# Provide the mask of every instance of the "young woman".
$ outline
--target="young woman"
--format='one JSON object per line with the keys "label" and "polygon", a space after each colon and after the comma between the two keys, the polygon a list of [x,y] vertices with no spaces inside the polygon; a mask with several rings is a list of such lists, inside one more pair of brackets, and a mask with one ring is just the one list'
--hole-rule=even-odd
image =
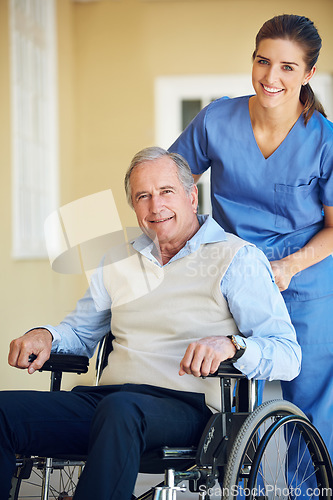
{"label": "young woman", "polygon": [[268,20],[259,31],[253,56],[252,78],[255,95],[231,99],[223,98],[215,101],[201,111],[169,150],[182,154],[189,163],[196,180],[206,169],[211,168],[211,193],[213,216],[223,228],[257,245],[269,258],[276,282],[282,292],[302,348],[303,357],[301,374],[291,382],[282,383],[284,397],[299,406],[310,418],[321,432],[333,457],[332,423],[333,419],[333,234],[333,124],[326,119],[325,111],[315,97],[309,83],[315,72],[321,44],[321,39],[313,23],[307,18],[294,15],[281,15]]}

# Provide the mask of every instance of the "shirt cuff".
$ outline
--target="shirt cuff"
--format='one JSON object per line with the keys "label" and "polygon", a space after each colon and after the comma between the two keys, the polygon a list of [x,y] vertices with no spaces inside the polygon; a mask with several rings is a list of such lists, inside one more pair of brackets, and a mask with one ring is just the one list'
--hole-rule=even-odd
{"label": "shirt cuff", "polygon": [[49,325],[46,325],[39,328],[44,328],[48,330],[51,334],[53,338],[52,345],[52,349],[58,345],[61,339],[61,336],[53,326]]}
{"label": "shirt cuff", "polygon": [[247,346],[245,351],[243,355],[234,363],[234,367],[240,371],[249,378],[252,378],[256,372],[257,369],[262,357],[261,347],[254,341],[250,338],[246,338],[245,341]]}

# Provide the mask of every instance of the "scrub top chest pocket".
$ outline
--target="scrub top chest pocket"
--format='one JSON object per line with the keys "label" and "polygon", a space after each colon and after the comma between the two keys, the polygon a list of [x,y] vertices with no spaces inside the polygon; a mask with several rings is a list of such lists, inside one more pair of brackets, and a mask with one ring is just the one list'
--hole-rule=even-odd
{"label": "scrub top chest pocket", "polygon": [[321,202],[320,204],[318,178],[314,178],[307,184],[296,186],[281,184],[275,184],[274,189],[274,200],[276,217],[275,219],[276,227],[280,228],[284,228],[288,230],[296,230],[304,228],[323,219],[322,210]]}

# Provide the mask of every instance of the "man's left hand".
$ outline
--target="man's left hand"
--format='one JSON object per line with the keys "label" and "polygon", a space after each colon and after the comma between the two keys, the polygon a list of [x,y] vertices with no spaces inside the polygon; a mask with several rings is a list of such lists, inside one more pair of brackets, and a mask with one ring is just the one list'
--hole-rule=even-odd
{"label": "man's left hand", "polygon": [[191,343],[188,347],[182,360],[180,363],[179,375],[191,374],[197,377],[203,376],[207,376],[212,373],[216,372],[221,362],[231,358],[235,355],[236,351],[235,347],[229,338],[224,336],[216,336],[212,337],[207,337]]}

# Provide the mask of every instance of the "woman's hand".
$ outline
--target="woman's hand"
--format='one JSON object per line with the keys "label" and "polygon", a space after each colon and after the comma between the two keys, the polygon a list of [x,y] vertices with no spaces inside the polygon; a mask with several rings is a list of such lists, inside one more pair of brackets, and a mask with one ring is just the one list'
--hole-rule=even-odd
{"label": "woman's hand", "polygon": [[295,266],[289,265],[291,264],[287,261],[283,259],[279,260],[270,262],[270,264],[272,269],[276,284],[281,292],[287,289],[293,276],[299,271]]}
{"label": "woman's hand", "polygon": [[302,248],[296,252],[287,256],[280,260],[273,261],[270,263],[276,282],[281,292],[287,289],[293,276],[299,272],[321,261],[333,253],[333,206],[329,206],[323,205],[324,212],[325,216],[324,221],[324,227]]}

